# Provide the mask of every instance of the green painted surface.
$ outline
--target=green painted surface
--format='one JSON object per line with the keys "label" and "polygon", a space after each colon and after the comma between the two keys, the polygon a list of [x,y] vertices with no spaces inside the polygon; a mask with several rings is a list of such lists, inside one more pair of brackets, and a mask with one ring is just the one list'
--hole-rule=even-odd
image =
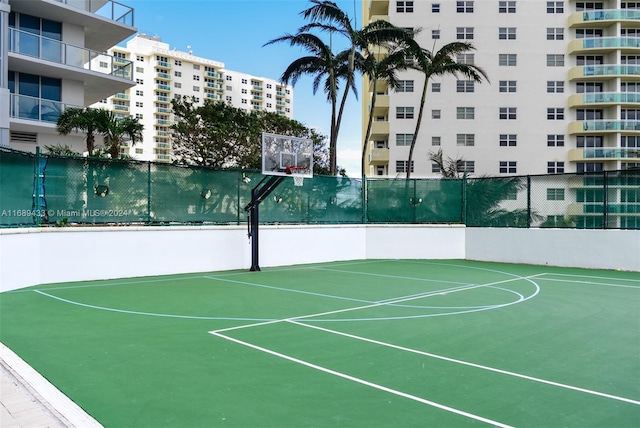
{"label": "green painted surface", "polygon": [[261,272],[224,272],[39,286],[0,294],[0,339],[106,427],[460,427],[499,424],[522,427],[640,427],[640,277],[639,273],[556,268],[463,261],[371,260],[265,269]]}

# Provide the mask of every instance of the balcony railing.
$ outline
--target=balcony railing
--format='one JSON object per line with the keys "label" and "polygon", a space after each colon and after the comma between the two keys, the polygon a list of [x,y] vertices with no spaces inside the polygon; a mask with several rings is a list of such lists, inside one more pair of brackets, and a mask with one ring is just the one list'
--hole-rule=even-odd
{"label": "balcony railing", "polygon": [[632,48],[640,48],[640,38],[636,37],[597,37],[593,38],[587,38],[575,41],[571,43],[572,45],[577,42],[578,45],[582,44],[582,49],[598,49],[605,48],[609,49]]}
{"label": "balcony railing", "polygon": [[599,21],[606,20],[640,20],[640,10],[628,9],[612,9],[610,10],[602,10],[586,11],[582,12],[582,20],[585,22]]}
{"label": "balcony railing", "polygon": [[575,149],[579,154],[581,151],[581,160],[586,159],[640,159],[640,148],[586,148],[582,149]]}
{"label": "balcony railing", "polygon": [[133,80],[133,62],[115,57],[105,53],[70,45],[59,41],[12,28],[9,33],[9,51],[20,54],[73,67],[114,76],[129,80]]}
{"label": "balcony railing", "polygon": [[56,123],[59,116],[64,110],[71,107],[78,108],[82,108],[82,106],[72,105],[56,101],[33,97],[15,94],[11,94],[10,101],[10,117],[38,121]]}
{"label": "balcony railing", "polygon": [[602,93],[590,93],[578,94],[577,97],[580,98],[583,104],[599,104],[622,103],[640,103],[640,93],[630,92],[625,92],[621,93],[615,92],[606,92]]}
{"label": "balcony railing", "polygon": [[591,66],[583,66],[583,76],[610,76],[633,75],[640,75],[640,65],[595,65]]}
{"label": "balcony railing", "polygon": [[134,9],[123,4],[110,0],[54,0],[71,7],[80,9],[129,26],[134,26]]}
{"label": "balcony railing", "polygon": [[608,131],[612,132],[625,131],[640,131],[640,121],[634,120],[589,120],[591,121],[574,122],[570,124],[569,129],[570,133],[579,132],[578,125],[582,131]]}

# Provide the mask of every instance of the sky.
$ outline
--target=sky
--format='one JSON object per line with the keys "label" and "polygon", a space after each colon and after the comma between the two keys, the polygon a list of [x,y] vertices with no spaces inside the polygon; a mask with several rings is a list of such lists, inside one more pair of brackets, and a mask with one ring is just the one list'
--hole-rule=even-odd
{"label": "sky", "polygon": [[[121,0],[124,4],[134,8],[134,24],[140,33],[159,37],[173,49],[184,51],[192,50],[195,56],[223,62],[226,69],[247,73],[255,76],[278,80],[290,63],[306,53],[285,43],[263,46],[268,41],[294,32],[307,22],[298,14],[312,4],[307,0]],[[343,117],[337,146],[338,154],[337,163],[351,176],[360,176],[361,118],[360,92],[357,99],[350,93]],[[315,128],[328,137],[330,128],[331,106],[320,88],[314,97],[312,87],[312,77],[305,76],[298,81],[294,88],[293,118],[311,128]],[[348,15],[355,19],[355,28],[361,28],[361,0],[334,0]],[[345,41],[333,37],[334,51],[347,47]],[[359,77],[356,81],[359,91],[361,86]]]}

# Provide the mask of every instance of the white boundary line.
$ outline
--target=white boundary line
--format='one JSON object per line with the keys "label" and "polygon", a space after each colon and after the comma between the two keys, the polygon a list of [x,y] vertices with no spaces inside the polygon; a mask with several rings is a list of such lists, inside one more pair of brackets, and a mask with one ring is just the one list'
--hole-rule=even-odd
{"label": "white boundary line", "polygon": [[367,386],[428,405],[443,410],[486,423],[497,427],[506,428],[512,428],[512,426],[508,425],[470,413],[447,406],[390,388],[352,376],[314,364],[249,343],[215,332],[211,332],[211,334],[230,341],[246,346],[265,353],[281,358],[339,377]]}
{"label": "white boundary line", "polygon": [[[585,285],[595,285],[612,287],[625,288],[630,288],[640,290],[640,286],[632,285],[615,284],[607,283],[602,283],[583,280],[570,280],[566,279],[548,278],[539,278],[542,280],[558,282],[562,282]],[[552,275],[554,274],[549,274]]]}
{"label": "white boundary line", "polygon": [[90,428],[99,428],[103,426],[80,407],[10,349],[0,342],[0,358],[39,394],[49,404],[75,427]]}
{"label": "white boundary line", "polygon": [[293,320],[286,320],[286,322],[350,338],[383,346],[450,362],[494,372],[554,386],[598,396],[629,403],[637,405],[640,405],[640,401],[635,400],[583,388],[573,386],[517,373],[491,367],[464,361],[422,351],[367,338],[304,323]]}

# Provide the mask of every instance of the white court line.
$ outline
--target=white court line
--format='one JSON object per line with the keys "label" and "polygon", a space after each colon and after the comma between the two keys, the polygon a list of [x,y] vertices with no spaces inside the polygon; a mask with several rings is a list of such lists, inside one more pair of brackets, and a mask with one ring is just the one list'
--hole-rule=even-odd
{"label": "white court line", "polygon": [[286,322],[350,338],[412,353],[463,365],[511,376],[559,387],[572,390],[633,404],[640,405],[640,401],[635,400],[583,388],[582,388],[521,374],[504,370],[482,365],[451,358],[418,350],[388,343],[321,327],[292,320],[286,320]]}
{"label": "white court line", "polygon": [[[640,279],[639,279],[619,278],[605,277],[585,275],[567,274],[547,272],[546,274],[550,276],[564,276],[580,278],[601,279],[607,280],[622,281],[627,281],[636,282],[640,283]],[[640,278],[640,274],[639,273],[639,278]]]}
{"label": "white court line", "polygon": [[425,278],[410,277],[393,275],[375,273],[367,272],[362,272],[328,268],[318,267],[313,267],[309,270],[317,270],[352,274],[359,275],[372,276],[384,278],[399,279],[416,281],[427,282],[450,283],[450,284],[467,285],[470,283],[466,282],[462,282],[441,280]]}
{"label": "white court line", "polygon": [[378,384],[324,367],[302,360],[277,352],[215,332],[209,332],[212,334],[222,338],[254,349],[268,354],[294,362],[335,376],[339,377],[395,395],[422,403],[443,410],[473,419],[498,427],[505,428],[512,428],[511,426],[486,418],[447,406],[409,394]]}
{"label": "white court line", "polygon": [[[209,333],[214,334],[217,332],[228,331],[257,326],[292,320],[297,320],[341,313],[371,308],[409,301],[427,297],[436,296],[441,294],[443,290],[438,291],[433,291],[413,296],[399,298],[395,300],[375,303],[367,305],[360,306],[312,314],[281,319],[282,320],[274,320],[248,325],[239,326],[223,329],[211,331]],[[451,289],[448,293],[452,293],[469,290],[477,288],[491,286],[503,283],[515,281],[523,279],[527,280],[538,275],[534,275],[529,277],[518,277],[486,284],[473,285],[468,287]]]}
{"label": "white court line", "polygon": [[613,287],[628,288],[636,289],[640,290],[640,286],[630,285],[603,283],[594,282],[583,280],[567,280],[552,278],[540,278],[540,280],[571,283],[586,285],[596,285]]}

